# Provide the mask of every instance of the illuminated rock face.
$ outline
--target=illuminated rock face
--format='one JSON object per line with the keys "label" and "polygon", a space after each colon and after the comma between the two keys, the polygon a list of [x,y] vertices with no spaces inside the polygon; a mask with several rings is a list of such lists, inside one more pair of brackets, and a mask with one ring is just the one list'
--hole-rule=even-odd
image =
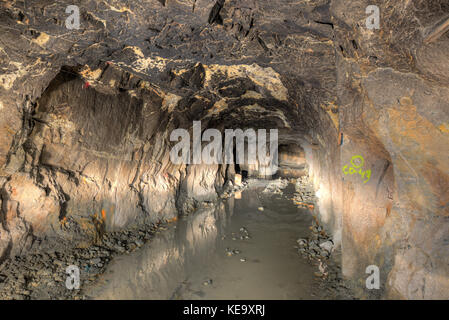
{"label": "illuminated rock face", "polygon": [[[223,5],[203,1],[173,1],[115,1],[113,5],[90,0],[81,8],[80,30],[67,30],[65,25],[67,1],[58,1],[50,7],[45,2],[24,8],[22,2],[7,1],[0,4],[1,45],[0,50],[0,174],[1,192],[0,259],[26,251],[34,236],[65,237],[77,243],[90,243],[98,231],[96,221],[101,220],[108,230],[171,218],[180,213],[191,213],[200,201],[212,201],[228,179],[232,179],[235,167],[224,165],[173,165],[169,158],[171,131],[177,128],[191,129],[192,120],[201,120],[203,129],[252,128],[279,128],[279,145],[305,152],[280,153],[282,159],[299,164],[304,159],[320,198],[317,209],[322,221],[334,235],[335,242],[342,247],[343,272],[364,290],[365,268],[371,264],[381,268],[382,295],[397,298],[448,298],[449,286],[449,197],[449,92],[448,33],[438,34],[438,23],[447,16],[449,3],[440,0],[386,1],[380,6],[380,29],[365,29],[366,8],[370,3],[364,0],[298,1],[224,1]],[[345,175],[354,156],[363,156],[363,167]],[[65,228],[67,221],[77,227]]]}

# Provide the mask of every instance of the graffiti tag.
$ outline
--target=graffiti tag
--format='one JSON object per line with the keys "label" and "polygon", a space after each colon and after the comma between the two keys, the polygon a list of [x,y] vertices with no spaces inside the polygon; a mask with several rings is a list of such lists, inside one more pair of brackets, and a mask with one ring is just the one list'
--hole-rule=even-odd
{"label": "graffiti tag", "polygon": [[352,175],[356,173],[360,174],[363,179],[367,178],[366,179],[363,183],[365,183],[369,181],[371,176],[371,170],[362,171],[362,168],[364,164],[364,160],[362,156],[356,155],[357,156],[353,156],[351,160],[351,165],[352,165],[348,170],[348,165],[343,166],[343,172],[346,176],[348,174]]}

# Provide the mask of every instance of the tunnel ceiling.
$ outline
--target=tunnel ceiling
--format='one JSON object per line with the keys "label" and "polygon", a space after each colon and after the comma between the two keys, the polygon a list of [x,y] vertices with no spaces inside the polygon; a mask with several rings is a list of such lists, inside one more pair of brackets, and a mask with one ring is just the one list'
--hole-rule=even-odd
{"label": "tunnel ceiling", "polygon": [[[377,264],[388,277],[387,291],[390,296],[403,298],[446,297],[449,290],[447,235],[449,231],[448,212],[449,161],[445,150],[449,150],[449,33],[447,29],[449,0],[376,1],[360,0],[216,0],[194,0],[92,1],[5,1],[0,4],[0,173],[1,191],[0,259],[22,252],[30,243],[31,236],[53,235],[72,241],[89,243],[98,231],[89,219],[93,213],[102,214],[109,231],[135,223],[171,219],[179,212],[190,212],[202,201],[210,201],[234,172],[223,166],[174,166],[169,160],[169,133],[176,128],[191,128],[193,120],[201,120],[204,128],[279,128],[281,144],[301,146],[304,155],[293,157],[306,161],[315,187],[321,196],[318,206],[320,218],[333,233],[334,241],[347,249],[342,252],[343,269],[346,276],[356,279],[364,276],[364,265]],[[356,155],[363,155],[365,167],[372,172],[370,181],[365,183],[355,175],[345,176],[341,169]],[[74,4],[80,8],[80,29],[66,29],[66,7]],[[366,28],[367,7],[373,4],[380,8],[380,29]],[[69,230],[60,226],[67,218],[77,227]]]}
{"label": "tunnel ceiling", "polygon": [[[7,31],[2,39],[4,48],[1,52],[4,90],[17,86],[17,93],[21,95],[20,82],[27,75],[33,75],[25,83],[33,90],[27,94],[30,101],[38,97],[63,66],[86,66],[82,78],[93,86],[104,85],[105,70],[111,65],[122,69],[135,78],[127,84],[114,80],[112,87],[122,90],[135,89],[140,79],[159,87],[163,92],[178,95],[198,108],[201,103],[194,104],[195,95],[203,91],[211,104],[222,98],[230,99],[228,114],[241,120],[247,118],[231,110],[256,100],[232,99],[247,91],[263,91],[257,82],[268,86],[262,108],[280,109],[287,119],[297,119],[293,123],[305,133],[320,126],[320,113],[324,111],[338,128],[338,98],[348,99],[342,91],[345,81],[336,77],[345,77],[344,69],[351,70],[351,61],[360,61],[360,70],[353,70],[359,77],[379,67],[418,74],[435,80],[448,82],[444,61],[446,42],[432,48],[432,54],[426,54],[422,44],[425,33],[447,13],[447,3],[438,1],[415,1],[406,6],[388,2],[384,4],[387,16],[383,16],[385,28],[393,32],[380,36],[361,27],[366,17],[364,1],[351,1],[350,5],[341,1],[156,1],[141,2],[89,1],[81,5],[81,27],[77,30],[64,28],[67,4],[63,1],[52,4],[42,1],[26,8],[13,1],[3,4],[2,25]],[[4,155],[4,163],[14,141],[14,135],[8,134],[0,150]],[[19,107],[16,112],[7,116],[9,120],[19,117],[23,108]],[[269,102],[270,97],[280,100]],[[220,80],[222,88],[216,86]],[[12,131],[21,129],[15,126]]]}

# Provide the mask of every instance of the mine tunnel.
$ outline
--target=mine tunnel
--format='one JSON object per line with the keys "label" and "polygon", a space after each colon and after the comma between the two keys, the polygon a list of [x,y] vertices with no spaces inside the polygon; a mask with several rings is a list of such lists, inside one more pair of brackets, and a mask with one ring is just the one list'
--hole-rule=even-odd
{"label": "mine tunnel", "polygon": [[[93,82],[82,78],[86,70],[83,66],[63,66],[36,102],[30,114],[28,132],[23,147],[30,176],[20,175],[20,179],[36,185],[36,195],[28,209],[22,207],[21,216],[30,218],[34,242],[39,237],[63,238],[96,247],[128,252],[143,239],[133,234],[123,242],[118,235],[143,226],[168,229],[164,236],[151,238],[146,261],[159,261],[160,265],[149,268],[144,277],[125,290],[115,291],[110,288],[86,284],[86,296],[114,298],[193,298],[197,297],[220,298],[233,297],[231,287],[242,287],[234,298],[309,298],[319,290],[314,278],[313,262],[305,263],[298,254],[303,247],[294,249],[300,236],[309,237],[309,226],[318,232],[307,248],[303,255],[321,253],[326,260],[334,246],[331,235],[326,234],[321,224],[313,219],[315,202],[312,182],[309,178],[310,165],[327,167],[332,165],[314,160],[313,150],[320,151],[319,142],[314,136],[319,133],[332,144],[322,152],[330,157],[338,156],[335,130],[326,130],[327,124],[316,130],[305,122],[302,112],[307,113],[320,124],[319,115],[305,102],[304,111],[296,111],[279,91],[283,89],[280,81],[262,69],[253,70],[245,66],[232,77],[197,64],[178,75],[169,75],[166,85],[175,89],[188,83],[194,88],[194,95],[185,97],[163,92],[138,76],[112,64],[103,63],[101,76]],[[200,121],[202,162],[206,161],[204,134],[210,127],[220,132],[221,149],[213,152],[226,153],[226,130],[241,130],[242,136],[230,136],[231,162],[223,158],[215,163],[194,163],[194,120]],[[186,163],[175,164],[169,155],[176,142],[170,138],[171,131],[181,128],[188,132],[188,151],[191,157]],[[141,261],[130,260],[115,270],[113,282],[125,281],[122,272],[129,274],[141,267]],[[264,156],[273,156],[274,171],[267,162],[262,164],[259,148],[261,133],[265,139]],[[251,72],[261,73],[267,83],[258,84],[250,78],[260,76]],[[201,286],[196,292],[183,284],[186,280]],[[14,243],[8,254],[15,255],[22,249]],[[40,218],[36,220],[36,204],[42,200]],[[270,130],[276,130],[276,144],[272,145]],[[91,265],[90,259],[83,268],[98,269],[98,265]],[[328,243],[332,248],[320,249],[320,243]],[[174,256],[162,262],[165,254]],[[253,130],[252,141],[247,130]],[[275,91],[268,84],[280,87]],[[255,162],[249,158],[254,151]],[[266,286],[258,283],[265,278]],[[280,282],[284,289],[276,289]],[[16,187],[11,180],[11,190]],[[306,149],[310,156],[306,161]]]}
{"label": "mine tunnel", "polygon": [[174,300],[257,299],[449,299],[449,157],[448,3],[420,0],[379,5],[382,17],[380,29],[366,27],[365,1],[249,1],[128,1],[93,1],[87,8],[80,7],[80,28],[67,30],[65,0],[48,7],[43,0],[31,8],[18,3],[0,5],[0,111],[0,205],[0,299],[170,299]]}

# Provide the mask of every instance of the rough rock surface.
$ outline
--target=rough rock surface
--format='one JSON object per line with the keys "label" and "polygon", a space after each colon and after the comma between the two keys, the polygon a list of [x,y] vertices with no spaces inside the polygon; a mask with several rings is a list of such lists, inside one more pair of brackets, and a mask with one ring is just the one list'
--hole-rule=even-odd
{"label": "rough rock surface", "polygon": [[[352,0],[262,1],[246,0],[44,1],[9,1],[0,3],[0,177],[1,190],[0,260],[26,252],[39,239],[66,239],[86,247],[105,232],[140,224],[172,219],[178,213],[189,213],[202,201],[210,201],[233,174],[232,166],[176,166],[169,161],[170,133],[175,127],[191,130],[192,120],[202,120],[202,128],[279,128],[279,145],[298,144],[304,151],[309,173],[317,192],[320,220],[332,232],[334,244],[342,249],[343,274],[365,291],[365,267],[377,264],[381,270],[382,294],[390,298],[449,298],[449,158],[449,32],[425,41],[449,15],[449,0]],[[341,170],[356,154],[364,158],[363,170],[371,170],[370,178],[365,184],[359,174],[346,175]],[[365,28],[366,7],[372,4],[378,5],[381,13],[380,30]],[[79,5],[81,17],[79,29],[66,29],[67,5]]]}

